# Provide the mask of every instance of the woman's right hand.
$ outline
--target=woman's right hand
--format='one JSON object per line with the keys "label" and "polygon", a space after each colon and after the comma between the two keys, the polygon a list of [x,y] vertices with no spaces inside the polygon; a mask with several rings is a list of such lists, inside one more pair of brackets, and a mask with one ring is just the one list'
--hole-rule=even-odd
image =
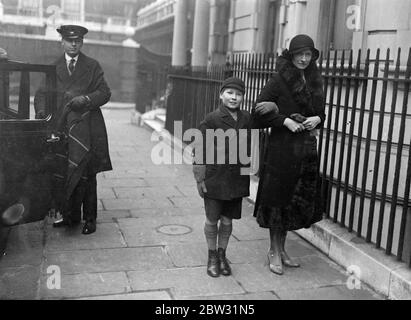
{"label": "woman's right hand", "polygon": [[301,132],[306,129],[305,128],[304,125],[289,118],[286,118],[283,123],[291,132],[296,133]]}
{"label": "woman's right hand", "polygon": [[262,101],[264,102],[257,103],[255,108],[255,112],[261,116],[271,112],[273,112],[278,115],[279,109],[276,103],[271,101]]}

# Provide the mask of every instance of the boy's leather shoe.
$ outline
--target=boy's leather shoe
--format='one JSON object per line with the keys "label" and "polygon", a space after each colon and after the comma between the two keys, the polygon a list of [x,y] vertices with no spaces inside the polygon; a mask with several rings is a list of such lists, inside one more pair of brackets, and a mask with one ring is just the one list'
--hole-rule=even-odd
{"label": "boy's leather shoe", "polygon": [[218,248],[218,255],[220,272],[222,275],[227,276],[231,275],[231,269],[229,264],[226,258],[226,250],[222,248]]}
{"label": "boy's leather shoe", "polygon": [[216,250],[209,250],[208,253],[207,273],[209,276],[214,277],[219,277],[220,273],[219,265],[219,261]]}

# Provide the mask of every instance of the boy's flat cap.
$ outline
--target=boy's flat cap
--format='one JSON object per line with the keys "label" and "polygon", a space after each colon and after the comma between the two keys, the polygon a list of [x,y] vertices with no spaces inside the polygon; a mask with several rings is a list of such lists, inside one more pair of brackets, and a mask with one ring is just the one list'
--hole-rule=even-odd
{"label": "boy's flat cap", "polygon": [[220,90],[220,94],[224,89],[229,88],[234,88],[238,90],[244,94],[245,92],[245,86],[244,82],[240,78],[234,77],[230,77],[226,79],[225,79],[222,84]]}

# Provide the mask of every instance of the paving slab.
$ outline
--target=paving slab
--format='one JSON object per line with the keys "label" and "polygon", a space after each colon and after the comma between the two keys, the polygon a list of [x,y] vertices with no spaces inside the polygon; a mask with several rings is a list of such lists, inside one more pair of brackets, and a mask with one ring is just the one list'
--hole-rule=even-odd
{"label": "paving slab", "polygon": [[199,195],[196,186],[192,187],[193,186],[176,186],[176,187],[184,196],[189,197],[199,197]]}
{"label": "paving slab", "polygon": [[164,207],[168,207],[172,205],[170,201],[166,198],[156,199],[147,198],[133,199],[112,199],[102,200],[105,210],[125,210],[140,209],[153,208]]}
{"label": "paving slab", "polygon": [[147,171],[143,168],[136,169],[132,171],[128,169],[131,167],[125,166],[122,169],[118,168],[113,169],[115,170],[105,172],[103,173],[103,177],[107,179],[120,178],[131,178],[136,179],[134,178],[139,178],[147,174]]}
{"label": "paving slab", "polygon": [[109,295],[97,296],[87,297],[76,299],[77,300],[151,300],[170,300],[172,299],[168,291],[160,290],[158,291],[152,291],[142,292],[130,293],[114,295]]}
{"label": "paving slab", "polygon": [[67,251],[59,253],[47,253],[43,267],[43,273],[46,273],[48,265],[55,265],[60,266],[62,274],[89,273],[123,271],[153,269],[163,269],[172,267],[172,263],[166,252],[160,247],[144,247],[140,248],[129,248],[109,249],[89,250]]}
{"label": "paving slab", "polygon": [[[231,241],[231,239],[229,245],[227,249],[227,256],[229,260],[233,263],[249,263],[253,261],[265,262],[267,259],[267,254],[269,247],[269,240],[253,240]],[[309,245],[295,240],[290,239],[286,243],[286,249],[289,255],[297,261],[307,256],[314,255],[322,255],[316,249]]]}
{"label": "paving slab", "polygon": [[204,207],[204,202],[202,198],[197,195],[196,197],[178,197],[172,196],[174,197],[169,197],[169,200],[172,202],[173,206],[180,207],[192,208],[193,207]]}
{"label": "paving slab", "polygon": [[82,226],[81,224],[74,228],[69,229],[65,228],[54,228],[48,225],[46,248],[47,252],[58,251],[89,249],[119,248],[126,247],[126,245],[117,224],[113,222],[114,223],[98,223],[96,232],[92,234],[86,235],[81,234]]}
{"label": "paving slab", "polygon": [[[170,166],[164,165],[160,165],[162,166],[146,166],[145,169],[146,173],[146,177],[154,178],[159,177],[178,179],[181,175],[181,170],[178,170],[177,166],[173,165],[168,165]],[[186,175],[184,175],[184,179],[188,179]],[[193,183],[194,181],[194,177],[192,177]]]}
{"label": "paving slab", "polygon": [[[174,243],[186,243],[190,242],[195,243],[205,243],[203,231],[204,220],[203,216],[183,216],[161,217],[126,219],[119,219],[118,221],[120,228],[128,246],[132,247],[136,246],[159,245],[164,245]],[[175,230],[170,229],[171,228],[175,228]],[[168,228],[171,230],[165,230]]]}
{"label": "paving slab", "polygon": [[282,289],[277,289],[276,293],[280,298],[282,300],[380,300],[381,298],[370,290],[362,288],[358,289],[350,289],[343,285],[339,285],[335,286],[330,286],[314,288],[298,290]]}
{"label": "paving slab", "polygon": [[116,198],[116,194],[114,192],[113,188],[109,188],[99,187],[97,191],[97,197],[100,199],[114,199]]}
{"label": "paving slab", "polygon": [[118,219],[123,218],[132,218],[131,214],[129,210],[101,210],[103,211],[98,211],[97,220],[98,223],[105,222],[114,222]]}
{"label": "paving slab", "polygon": [[148,185],[153,187],[160,186],[168,185],[181,186],[190,186],[194,188],[196,188],[195,182],[193,178],[191,177],[184,176],[180,176],[180,177],[171,178],[163,177],[148,177],[144,178],[144,179]]}
{"label": "paving slab", "polygon": [[215,296],[206,296],[188,297],[184,297],[181,299],[192,300],[216,300],[220,301],[221,300],[225,301],[230,300],[279,300],[278,296],[273,292],[258,292],[256,293],[232,294],[219,295]]}
{"label": "paving slab", "polygon": [[204,243],[187,243],[179,244],[181,243],[174,244],[170,244],[166,246],[166,250],[171,259],[174,266],[179,267],[193,267],[204,266],[204,271],[207,263],[207,245],[204,238]]}
{"label": "paving slab", "polygon": [[264,228],[259,227],[254,218],[249,216],[245,212],[240,220],[233,220],[233,229],[232,234],[236,239],[241,240],[254,240],[269,239],[269,230]]}
{"label": "paving slab", "polygon": [[137,218],[157,217],[170,216],[182,216],[191,215],[189,216],[198,215],[204,217],[204,208],[200,207],[183,208],[173,207],[166,207],[162,208],[154,208],[140,209],[136,209],[130,210],[131,216]]}
{"label": "paving slab", "polygon": [[160,197],[162,198],[173,197],[182,197],[183,195],[176,187],[172,186],[164,186],[160,187],[140,187],[136,188],[118,187],[114,188],[115,193],[117,197],[121,199],[124,198],[145,198],[156,199]]}
{"label": "paving slab", "polygon": [[8,239],[4,254],[0,261],[0,268],[13,267],[17,267],[25,265],[30,265],[35,266],[41,264],[43,255],[44,225],[44,221],[32,223],[11,227]]}
{"label": "paving slab", "polygon": [[77,298],[91,296],[114,294],[128,293],[131,291],[128,279],[125,272],[108,272],[104,273],[86,273],[70,275],[61,274],[61,285],[60,289],[49,289],[47,285],[48,274],[41,277],[40,299],[52,299]]}
{"label": "paving slab", "polygon": [[203,267],[197,268],[183,268],[153,271],[136,271],[128,272],[131,284],[133,290],[149,290],[170,288],[175,298],[180,299],[185,297],[208,296],[213,296],[227,294],[241,294],[245,292],[238,282],[237,283],[233,277],[228,277],[210,278],[204,271]]}
{"label": "paving slab", "polygon": [[271,291],[275,291],[280,288],[286,288],[289,290],[314,288],[329,285],[340,285],[346,283],[347,277],[344,273],[338,270],[338,266],[318,256],[308,256],[300,259],[302,266],[301,268],[284,268],[284,274],[280,276],[269,271],[267,262],[263,263],[237,264],[232,266],[233,275],[242,285],[247,292]]}
{"label": "paving slab", "polygon": [[9,300],[30,299],[36,299],[37,295],[39,278],[40,274],[40,266],[33,266],[25,265],[23,266],[7,268],[0,268],[0,300],[11,299]]}
{"label": "paving slab", "polygon": [[105,178],[100,180],[99,182],[101,187],[145,187],[149,186],[145,179],[139,177],[137,178]]}

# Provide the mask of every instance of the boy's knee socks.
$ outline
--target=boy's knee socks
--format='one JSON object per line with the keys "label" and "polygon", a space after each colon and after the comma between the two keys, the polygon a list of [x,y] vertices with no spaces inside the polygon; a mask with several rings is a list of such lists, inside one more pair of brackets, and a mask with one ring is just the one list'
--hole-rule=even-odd
{"label": "boy's knee socks", "polygon": [[209,224],[205,223],[204,230],[204,232],[209,250],[216,250],[217,238],[218,231],[217,224]]}
{"label": "boy's knee socks", "polygon": [[227,248],[230,236],[232,232],[232,224],[226,224],[220,223],[218,231],[218,247],[224,249],[224,250]]}

